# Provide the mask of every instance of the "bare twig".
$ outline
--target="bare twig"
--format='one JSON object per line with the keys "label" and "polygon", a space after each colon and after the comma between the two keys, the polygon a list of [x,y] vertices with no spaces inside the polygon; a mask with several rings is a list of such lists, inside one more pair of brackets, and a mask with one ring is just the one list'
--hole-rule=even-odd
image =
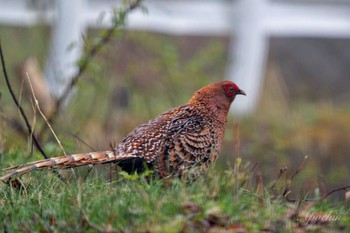
{"label": "bare twig", "polygon": [[71,136],[83,144],[87,147],[92,151],[96,151],[96,149],[91,146],[77,135],[70,133]]}
{"label": "bare twig", "polygon": [[309,205],[314,205],[325,200],[326,199],[331,195],[336,192],[342,191],[346,191],[350,190],[350,185],[347,185],[347,186],[339,188],[332,190],[319,199],[307,199],[305,198],[301,200],[300,198],[298,199],[289,199],[287,196],[285,197],[287,201],[293,203],[298,202],[299,205],[299,203],[308,202]]}
{"label": "bare twig", "polygon": [[256,168],[258,164],[257,161],[252,168],[250,170],[248,176],[249,176],[253,173]]}
{"label": "bare twig", "polygon": [[287,196],[291,191],[290,192],[290,187],[293,180],[296,176],[297,175],[299,174],[303,167],[308,157],[308,155],[306,155],[296,171],[294,173],[287,181],[287,183],[283,192],[282,197],[287,198],[285,199],[289,200]]}
{"label": "bare twig", "polygon": [[335,189],[329,192],[320,199],[322,201],[327,198],[332,194],[339,191],[343,191],[343,190],[345,191],[350,190],[350,185],[348,185],[346,186],[341,188]]}
{"label": "bare twig", "polygon": [[[79,79],[86,70],[91,61],[102,48],[106,44],[110,41],[115,31],[119,26],[123,25],[126,15],[131,11],[140,6],[142,0],[137,0],[128,6],[130,7],[119,13],[119,18],[116,17],[114,18],[112,27],[107,30],[99,41],[87,51],[85,55],[81,58],[81,62],[79,65],[77,74],[73,77],[68,85],[67,85],[62,94],[56,101],[55,106],[52,112],[47,118],[48,122],[53,122],[59,111],[63,102],[64,102],[71,92],[75,86]],[[43,128],[38,135],[41,135],[45,128]]]}
{"label": "bare twig", "polygon": [[7,74],[3,52],[1,44],[1,40],[0,43],[0,53],[3,72],[5,78],[6,84],[8,88],[12,98],[20,112],[20,113],[23,118],[25,122],[26,127],[28,132],[28,134],[30,134],[33,141],[35,145],[44,158],[46,159],[48,158],[46,154],[42,148],[37,138],[35,137],[34,132],[22,107],[19,103],[15,95],[11,85]]}
{"label": "bare twig", "polygon": [[287,171],[287,167],[283,168],[280,168],[279,174],[277,178],[275,180],[273,184],[271,185],[270,190],[270,191],[274,191],[275,187],[277,183],[280,179],[284,173],[285,172]]}
{"label": "bare twig", "polygon": [[249,172],[240,183],[239,187],[243,187],[243,186],[249,179],[257,167],[258,165],[258,163],[255,163],[253,167],[251,168]]}
{"label": "bare twig", "polygon": [[299,174],[305,163],[308,158],[308,155],[306,155],[298,168],[295,172],[290,179],[293,180],[297,174]]}

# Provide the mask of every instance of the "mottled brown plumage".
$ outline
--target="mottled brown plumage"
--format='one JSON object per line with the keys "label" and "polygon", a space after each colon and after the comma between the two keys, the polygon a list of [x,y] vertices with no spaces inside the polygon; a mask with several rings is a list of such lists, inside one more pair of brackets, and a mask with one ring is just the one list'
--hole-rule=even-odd
{"label": "mottled brown plumage", "polygon": [[108,151],[77,154],[47,159],[4,169],[13,171],[2,176],[0,180],[5,180],[14,175],[28,172],[37,169],[51,167],[60,168],[64,168],[103,163],[115,162],[125,170],[130,172],[135,170],[142,171],[146,164],[149,169],[153,169],[158,176],[162,178],[170,176],[196,176],[206,170],[210,164],[214,162],[219,156],[225,129],[227,116],[230,106],[236,95],[241,94],[246,95],[237,85],[229,81],[223,81],[208,85],[197,91],[187,103],[176,108],[171,109],[152,120],[138,127],[126,136],[118,146],[113,150]]}

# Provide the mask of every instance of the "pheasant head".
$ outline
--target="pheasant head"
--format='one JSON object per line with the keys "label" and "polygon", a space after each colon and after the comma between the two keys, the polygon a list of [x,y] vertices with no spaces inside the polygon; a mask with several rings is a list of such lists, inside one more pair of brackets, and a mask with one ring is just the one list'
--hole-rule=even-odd
{"label": "pheasant head", "polygon": [[196,92],[190,100],[189,103],[197,105],[203,105],[210,110],[213,115],[217,117],[222,117],[226,118],[228,112],[231,104],[237,95],[245,95],[247,94],[234,83],[230,81],[221,81],[219,82],[213,83],[202,88]]}

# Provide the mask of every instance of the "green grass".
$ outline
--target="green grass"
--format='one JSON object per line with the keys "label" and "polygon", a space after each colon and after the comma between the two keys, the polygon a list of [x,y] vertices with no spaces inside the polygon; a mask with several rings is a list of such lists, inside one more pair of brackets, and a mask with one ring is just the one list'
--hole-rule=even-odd
{"label": "green grass", "polygon": [[[322,202],[311,205],[302,203],[296,211],[298,205],[282,199],[268,192],[268,187],[257,188],[251,181],[252,177],[248,171],[243,166],[237,173],[232,170],[220,171],[216,169],[211,169],[208,174],[192,182],[175,179],[171,180],[160,180],[142,175],[136,175],[130,176],[120,175],[108,182],[108,168],[103,166],[93,170],[86,178],[84,169],[76,170],[76,175],[67,175],[64,183],[49,171],[41,171],[23,176],[23,186],[15,187],[4,185],[0,188],[0,227],[6,232],[204,232],[210,230],[243,230],[247,232],[293,232],[297,229],[305,230],[330,231],[338,232],[350,230],[349,203],[336,203]],[[341,217],[335,221],[330,221],[323,225],[315,224],[303,225],[298,219],[298,215],[294,216],[298,211],[300,220],[306,213],[327,214]]]}

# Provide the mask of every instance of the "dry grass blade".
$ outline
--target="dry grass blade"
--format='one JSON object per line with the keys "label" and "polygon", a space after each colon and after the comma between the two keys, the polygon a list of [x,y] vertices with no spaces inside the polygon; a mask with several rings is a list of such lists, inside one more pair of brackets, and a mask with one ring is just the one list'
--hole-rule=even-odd
{"label": "dry grass blade", "polygon": [[43,112],[41,111],[39,103],[35,95],[32,84],[30,80],[28,73],[26,73],[27,77],[29,83],[33,98],[34,98],[35,105],[42,117],[50,129],[55,138],[58,143],[64,154],[65,155],[67,155],[59,139],[53,129]]}

